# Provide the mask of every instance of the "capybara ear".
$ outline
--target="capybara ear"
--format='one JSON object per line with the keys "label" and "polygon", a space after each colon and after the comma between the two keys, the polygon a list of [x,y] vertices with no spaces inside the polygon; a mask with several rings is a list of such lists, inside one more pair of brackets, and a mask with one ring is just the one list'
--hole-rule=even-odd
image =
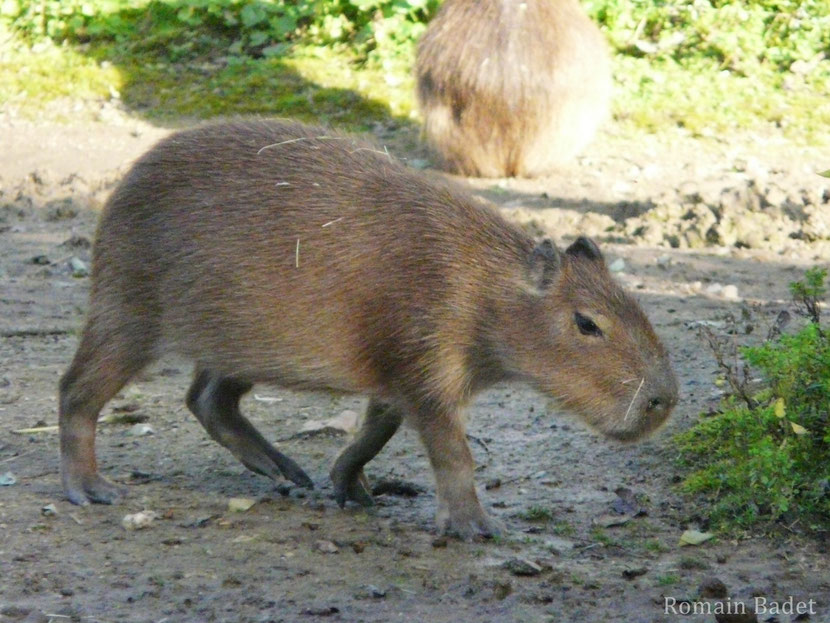
{"label": "capybara ear", "polygon": [[581,256],[587,259],[600,262],[604,262],[604,258],[598,246],[590,239],[581,235],[566,249],[566,253],[572,256]]}
{"label": "capybara ear", "polygon": [[545,239],[538,243],[531,253],[529,260],[530,272],[530,280],[534,287],[540,290],[546,289],[553,281],[561,266],[561,258],[560,251],[550,239]]}

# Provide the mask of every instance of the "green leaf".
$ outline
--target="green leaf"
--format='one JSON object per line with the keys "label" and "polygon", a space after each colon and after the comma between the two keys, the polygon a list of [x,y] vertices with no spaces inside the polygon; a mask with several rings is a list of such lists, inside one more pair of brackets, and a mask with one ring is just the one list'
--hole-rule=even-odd
{"label": "green leaf", "polygon": [[827,170],[819,173],[819,175],[828,178],[830,178],[830,169]]}
{"label": "green leaf", "polygon": [[244,6],[240,13],[240,18],[244,27],[249,28],[258,24],[265,20],[268,17],[265,11],[261,6],[254,4],[249,4]]}

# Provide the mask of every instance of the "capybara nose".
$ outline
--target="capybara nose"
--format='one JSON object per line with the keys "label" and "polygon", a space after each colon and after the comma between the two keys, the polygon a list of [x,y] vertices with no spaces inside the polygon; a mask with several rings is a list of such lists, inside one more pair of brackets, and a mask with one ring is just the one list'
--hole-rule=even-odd
{"label": "capybara nose", "polygon": [[646,403],[646,413],[649,418],[664,418],[668,416],[678,401],[678,397],[676,385],[672,384],[669,387],[661,388],[653,393]]}

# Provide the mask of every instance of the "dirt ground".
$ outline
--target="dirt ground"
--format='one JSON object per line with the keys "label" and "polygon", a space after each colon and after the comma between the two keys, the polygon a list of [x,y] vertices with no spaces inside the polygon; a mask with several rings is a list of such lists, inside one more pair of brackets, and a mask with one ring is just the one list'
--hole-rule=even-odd
{"label": "dirt ground", "polygon": [[[101,423],[97,450],[104,474],[129,486],[127,501],[117,506],[74,507],[63,498],[59,480],[56,385],[74,352],[87,301],[89,249],[99,208],[126,165],[168,130],[113,113],[102,120],[74,126],[39,124],[0,117],[0,481],[14,482],[0,488],[0,621],[184,622],[353,621],[510,621],[639,622],[714,621],[714,616],[666,612],[666,598],[697,600],[701,584],[714,577],[724,582],[731,600],[767,599],[760,621],[830,621],[830,572],[827,541],[792,536],[710,541],[696,547],[679,547],[679,538],[686,528],[707,528],[703,510],[677,493],[670,435],[688,427],[719,398],[714,360],[697,335],[695,322],[718,322],[751,309],[758,337],[788,300],[787,285],[809,266],[830,260],[830,181],[815,174],[830,167],[830,152],[794,146],[774,136],[692,137],[685,134],[626,136],[608,127],[583,157],[558,175],[536,180],[469,180],[476,191],[499,204],[507,215],[563,242],[582,232],[599,238],[621,281],[636,294],[670,350],[683,397],[669,426],[644,444],[622,446],[600,438],[524,386],[498,386],[482,394],[471,408],[471,433],[484,506],[508,525],[509,534],[492,542],[467,543],[437,538],[432,524],[436,498],[425,454],[412,430],[402,431],[366,470],[373,482],[402,481],[411,495],[378,494],[374,510],[335,506],[327,471],[346,434],[301,434],[304,424],[363,409],[363,400],[256,387],[241,407],[260,430],[303,466],[317,484],[311,493],[253,475],[208,437],[182,403],[192,372],[185,361],[165,360],[120,394],[101,415],[146,421],[153,434],[139,435],[134,423]],[[122,525],[123,516],[145,510],[159,514],[149,528],[129,532]],[[809,619],[777,614],[792,597],[792,604],[813,600]],[[609,519],[633,499],[643,512],[617,527]],[[255,499],[248,511],[230,512],[230,498]],[[379,132],[380,140],[394,142],[394,130]]]}

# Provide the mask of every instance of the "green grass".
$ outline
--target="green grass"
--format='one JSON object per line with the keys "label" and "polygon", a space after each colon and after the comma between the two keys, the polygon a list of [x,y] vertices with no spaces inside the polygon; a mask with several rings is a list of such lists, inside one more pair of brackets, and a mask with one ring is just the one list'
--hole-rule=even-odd
{"label": "green grass", "polygon": [[[789,530],[819,534],[830,529],[830,359],[830,335],[820,319],[820,302],[826,294],[827,270],[816,268],[807,270],[804,281],[790,284],[796,309],[811,320],[792,334],[783,334],[758,346],[740,348],[740,354],[752,372],[747,377],[738,377],[719,352],[721,364],[734,394],[721,404],[719,412],[701,418],[694,427],[676,436],[674,441],[679,452],[678,464],[686,471],[680,487],[695,498],[695,505],[707,507],[713,526],[728,532],[734,532],[787,526]],[[744,379],[757,374],[765,381],[763,389],[749,387]]]}
{"label": "green grass", "polygon": [[[413,142],[417,133],[412,70],[414,43],[437,4],[435,0],[326,0],[322,3],[238,0],[202,0],[186,3],[175,0],[46,0],[42,3],[0,2],[0,39],[6,42],[0,55],[0,105],[15,107],[25,116],[41,118],[51,101],[69,98],[88,102],[111,98],[116,90],[128,110],[160,124],[232,114],[259,114],[317,120],[362,132],[378,123],[410,128]],[[794,60],[816,58],[816,50],[830,49],[819,23],[782,24],[780,17],[796,9],[761,0],[744,0],[746,16],[736,9],[712,8],[698,14],[676,0],[658,6],[626,0],[585,2],[590,14],[602,25],[613,49],[616,90],[612,111],[622,132],[656,132],[680,126],[697,136],[720,136],[729,132],[779,132],[801,143],[828,144],[830,120],[830,60],[819,61],[808,71],[788,71]],[[812,0],[800,9],[808,15],[824,15],[820,0]],[[638,37],[655,46],[656,52],[644,53],[631,43]],[[684,43],[665,49],[660,46],[680,32]]]}

